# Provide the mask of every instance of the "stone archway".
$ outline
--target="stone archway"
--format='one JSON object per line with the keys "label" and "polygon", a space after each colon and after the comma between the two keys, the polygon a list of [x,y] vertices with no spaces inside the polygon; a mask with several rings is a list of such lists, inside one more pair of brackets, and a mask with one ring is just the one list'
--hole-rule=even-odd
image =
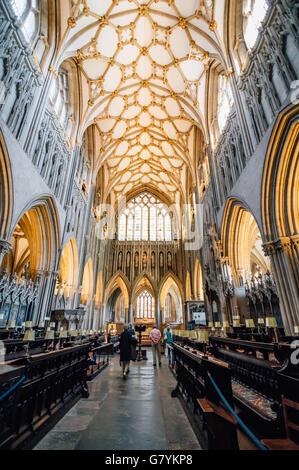
{"label": "stone archway", "polygon": [[287,334],[294,334],[294,327],[299,325],[299,215],[299,161],[298,157],[299,151],[299,141],[298,104],[286,109],[281,115],[277,121],[271,137],[265,163],[262,190],[262,218],[265,237],[264,251],[266,255],[270,257],[279,294],[282,313],[284,324]]}
{"label": "stone archway", "polygon": [[9,252],[10,246],[8,238],[8,232],[10,224],[13,202],[12,182],[11,177],[11,173],[10,166],[5,144],[2,135],[0,131],[0,265],[4,255]]}
{"label": "stone archway", "polygon": [[[183,323],[183,310],[182,291],[182,287],[179,282],[179,280],[175,279],[173,275],[169,274],[163,281],[160,288],[159,295],[161,314],[161,320],[162,324],[167,323]],[[169,312],[169,307],[173,310]],[[168,314],[171,313],[171,315]]]}

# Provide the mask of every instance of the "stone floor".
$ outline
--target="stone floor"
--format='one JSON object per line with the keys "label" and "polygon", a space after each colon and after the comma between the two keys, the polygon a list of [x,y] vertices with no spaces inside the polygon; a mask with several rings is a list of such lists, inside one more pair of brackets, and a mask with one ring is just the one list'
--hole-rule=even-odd
{"label": "stone floor", "polygon": [[148,360],[138,363],[131,363],[130,373],[126,381],[122,378],[118,355],[112,359],[109,367],[105,370],[89,384],[90,397],[79,401],[36,446],[34,450],[200,450],[200,446],[182,407],[178,398],[171,398],[171,393],[176,383],[164,357],[161,368],[153,368],[151,351],[147,350]]}

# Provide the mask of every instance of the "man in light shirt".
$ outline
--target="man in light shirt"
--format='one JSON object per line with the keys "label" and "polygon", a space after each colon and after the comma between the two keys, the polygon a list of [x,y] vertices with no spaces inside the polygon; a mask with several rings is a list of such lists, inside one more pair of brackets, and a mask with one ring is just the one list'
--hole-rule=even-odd
{"label": "man in light shirt", "polygon": [[155,325],[151,331],[149,336],[152,343],[153,362],[153,366],[156,366],[157,362],[156,360],[158,355],[159,365],[161,365],[161,354],[160,349],[161,337],[161,333],[159,329],[158,329]]}

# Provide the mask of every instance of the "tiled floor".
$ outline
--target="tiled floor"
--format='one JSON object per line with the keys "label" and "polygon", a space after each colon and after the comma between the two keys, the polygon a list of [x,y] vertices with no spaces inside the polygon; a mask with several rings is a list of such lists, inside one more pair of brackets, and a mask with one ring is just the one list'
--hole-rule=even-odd
{"label": "tiled floor", "polygon": [[171,399],[171,391],[175,388],[176,382],[163,357],[162,368],[153,368],[151,353],[148,349],[148,361],[137,363],[131,363],[131,369],[127,380],[123,380],[119,363],[119,355],[112,359],[110,366],[89,384],[90,397],[86,399],[81,399],[58,423],[34,449],[39,450],[197,450],[201,448],[177,397]]}

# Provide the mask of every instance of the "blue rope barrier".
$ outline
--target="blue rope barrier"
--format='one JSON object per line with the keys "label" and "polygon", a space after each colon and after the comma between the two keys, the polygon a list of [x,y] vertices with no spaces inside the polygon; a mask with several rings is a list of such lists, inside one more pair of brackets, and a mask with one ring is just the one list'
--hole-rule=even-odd
{"label": "blue rope barrier", "polygon": [[268,450],[258,439],[250,430],[241,419],[235,412],[226,399],[210,374],[208,374],[209,377],[214,387],[222,400],[231,413],[236,419],[245,432],[259,448],[261,450]]}
{"label": "blue rope barrier", "polygon": [[26,376],[24,376],[15,384],[1,396],[0,397],[0,401],[7,397],[12,391],[13,391],[25,380]]}

